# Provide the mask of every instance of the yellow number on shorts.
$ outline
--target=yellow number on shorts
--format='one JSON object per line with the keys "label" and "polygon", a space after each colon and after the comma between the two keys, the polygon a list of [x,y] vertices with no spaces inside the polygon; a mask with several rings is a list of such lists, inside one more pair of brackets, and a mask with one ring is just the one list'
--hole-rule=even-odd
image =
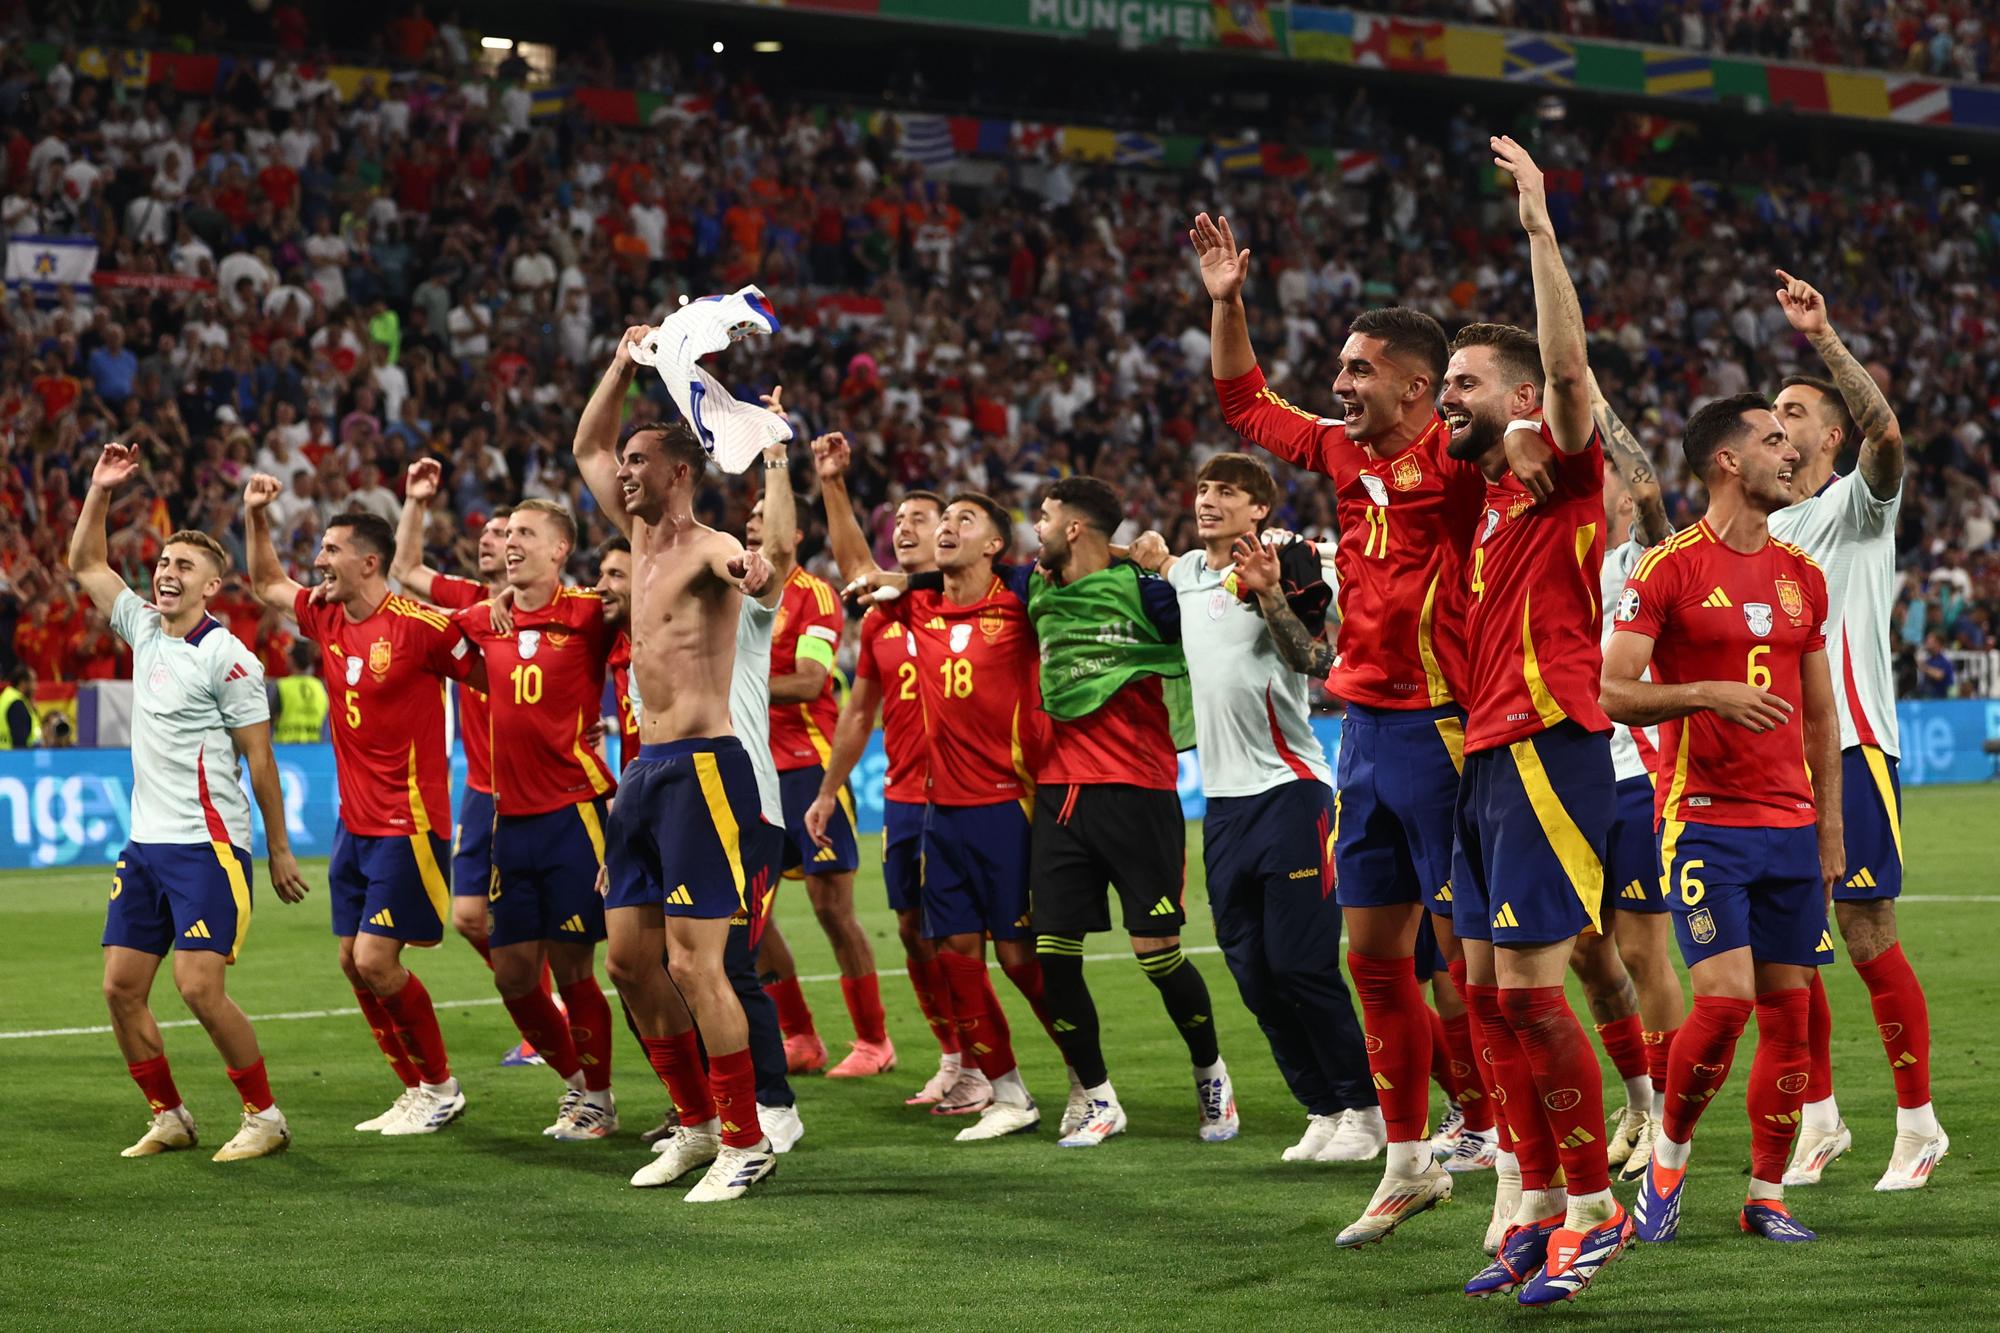
{"label": "yellow number on shorts", "polygon": [[1705,883],[1694,876],[1693,872],[1704,867],[1706,863],[1700,859],[1691,859],[1682,863],[1679,876],[1681,900],[1684,905],[1691,906],[1699,904],[1705,896]]}
{"label": "yellow number on shorts", "polygon": [[347,723],[351,729],[358,729],[361,724],[361,716],[358,704],[358,691],[349,688],[344,695],[344,710]]}
{"label": "yellow number on shorts", "polygon": [[1474,563],[1471,584],[1471,589],[1476,598],[1482,598],[1486,587],[1483,578],[1484,546],[1474,548]]}
{"label": "yellow number on shorts", "polygon": [[899,698],[904,701],[915,699],[918,672],[915,663],[906,661],[899,664],[898,674],[899,688]]}
{"label": "yellow number on shorts", "polygon": [[[109,899],[115,900],[122,894],[122,874],[114,872]],[[125,863],[122,861],[118,861],[116,871],[122,871]]]}
{"label": "yellow number on shorts", "polygon": [[535,664],[521,665],[517,664],[509,674],[514,687],[514,701],[516,705],[531,705],[540,702],[543,690],[543,674],[540,666]]}
{"label": "yellow number on shorts", "polygon": [[1386,507],[1370,505],[1363,508],[1366,531],[1363,555],[1367,557],[1385,558],[1389,547],[1389,515]]}
{"label": "yellow number on shorts", "polygon": [[1760,661],[1760,655],[1767,655],[1771,650],[1771,645],[1759,645],[1749,649],[1746,682],[1756,689],[1768,690],[1773,682],[1769,668]]}
{"label": "yellow number on shorts", "polygon": [[973,691],[973,665],[968,659],[952,658],[940,663],[945,698],[968,698]]}

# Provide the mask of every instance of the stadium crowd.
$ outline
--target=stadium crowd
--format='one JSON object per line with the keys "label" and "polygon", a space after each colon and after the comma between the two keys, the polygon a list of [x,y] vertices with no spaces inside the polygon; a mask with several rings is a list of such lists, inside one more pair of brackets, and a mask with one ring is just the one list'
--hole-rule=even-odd
{"label": "stadium crowd", "polygon": [[[24,284],[0,302],[0,667],[27,664],[42,682],[128,674],[120,644],[72,588],[60,556],[99,445],[137,439],[149,472],[113,515],[112,563],[138,588],[172,526],[210,531],[243,563],[241,486],[254,469],[289,481],[272,511],[281,555],[306,577],[326,518],[354,506],[395,518],[407,464],[436,456],[447,471],[427,556],[436,569],[469,573],[484,514],[500,500],[542,495],[580,515],[583,553],[610,534],[575,475],[568,441],[596,373],[627,324],[654,323],[684,297],[759,283],[784,319],[782,336],[728,353],[718,371],[745,398],[782,381],[800,440],[838,428],[856,445],[850,486],[886,563],[892,502],[905,488],[979,486],[1025,517],[1040,485],[1078,471],[1115,481],[1129,498],[1129,531],[1159,525],[1177,549],[1191,546],[1191,464],[1232,445],[1209,382],[1208,309],[1185,239],[1191,208],[1224,209],[1253,251],[1252,334],[1279,393],[1329,411],[1332,360],[1349,317],[1391,300],[1433,312],[1450,328],[1475,318],[1534,323],[1513,209],[1494,182],[1475,211],[1461,202],[1491,128],[1467,106],[1443,140],[1402,127],[1393,108],[1356,101],[1349,131],[1380,152],[1381,168],[1358,182],[1324,174],[1281,180],[1089,167],[1026,151],[992,178],[951,183],[899,156],[894,120],[789,101],[721,62],[664,52],[618,71],[625,84],[683,96],[654,126],[623,131],[568,114],[536,120],[521,86],[472,67],[458,25],[435,27],[418,11],[386,32],[395,54],[458,72],[447,82],[398,82],[343,103],[305,64],[245,62],[219,97],[117,90],[60,64],[38,77],[13,53],[0,68],[0,99],[12,103],[0,149],[0,217],[10,235],[93,236],[120,283],[42,305]],[[1768,150],[1708,154],[1716,180],[1657,179],[1656,119],[1623,114],[1540,124],[1534,132],[1592,333],[1591,358],[1614,405],[1661,462],[1677,524],[1701,512],[1673,443],[1698,405],[1815,365],[1771,298],[1773,266],[1813,276],[1900,414],[1913,457],[1900,547],[1908,578],[1897,618],[1909,692],[1953,692],[1948,649],[1990,649],[1999,619],[2000,286],[1993,279],[2000,209],[1989,185],[1948,186],[1923,162],[1854,149],[1832,179]],[[237,581],[217,607],[276,677],[290,670],[290,635]],[[1332,490],[1322,479],[1285,469],[1278,526],[1330,534]],[[739,530],[753,496],[742,479],[716,479],[702,498],[703,519]],[[810,504],[802,506],[808,562],[830,573]],[[664,385],[652,379],[634,413],[672,416]],[[1597,5],[1599,22],[1654,7]],[[1550,6],[1521,5],[1505,21],[1529,23]]]}

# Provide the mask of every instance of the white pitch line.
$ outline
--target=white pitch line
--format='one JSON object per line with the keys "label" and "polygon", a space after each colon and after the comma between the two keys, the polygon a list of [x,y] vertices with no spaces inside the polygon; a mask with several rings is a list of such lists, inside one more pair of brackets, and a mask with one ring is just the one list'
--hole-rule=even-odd
{"label": "white pitch line", "polygon": [[[107,1034],[114,1031],[108,1024],[64,1028],[15,1031],[0,1031],[0,1040],[34,1039]],[[307,1020],[357,1016],[361,1011],[353,1006],[328,1009],[290,1011],[250,1016],[252,1023]],[[433,1008],[454,1009],[498,1006],[502,1001],[496,996],[478,998],[433,1001]],[[1132,958],[1131,953],[1085,954],[1083,962],[1117,961]],[[841,979],[840,973],[800,976],[801,983],[830,983]],[[192,1019],[159,1022],[161,1030],[198,1027],[199,1023]],[[1188,954],[1215,954],[1222,951],[1216,946],[1188,946],[1182,951]],[[987,963],[988,970],[998,970],[997,960]]]}

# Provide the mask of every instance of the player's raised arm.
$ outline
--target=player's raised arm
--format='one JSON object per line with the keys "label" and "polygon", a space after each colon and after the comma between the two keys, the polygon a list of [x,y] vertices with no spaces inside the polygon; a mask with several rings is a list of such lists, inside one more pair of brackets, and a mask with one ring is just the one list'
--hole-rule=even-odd
{"label": "player's raised arm", "polygon": [[1650,547],[1664,541],[1672,532],[1657,475],[1643,447],[1604,397],[1594,372],[1587,370],[1592,417],[1604,441],[1605,447],[1622,477],[1635,505],[1637,538],[1642,545]]}
{"label": "player's raised arm", "polygon": [[[758,599],[768,606],[775,606],[784,584],[795,567],[798,529],[795,493],[791,482],[788,446],[785,441],[774,441],[766,447],[762,457],[764,481],[762,537],[759,550],[771,567],[773,577]],[[782,413],[782,386],[774,386],[772,392],[761,398],[772,412]]]}
{"label": "player's raised arm", "polygon": [[1780,269],[1775,274],[1784,285],[1775,295],[1792,326],[1805,336],[1821,358],[1848,411],[1863,436],[1857,469],[1877,500],[1889,500],[1899,492],[1904,470],[1904,449],[1899,420],[1872,375],[1853,356],[1831,326],[1823,296],[1809,284]]}
{"label": "player's raised arm", "polygon": [[880,568],[872,556],[867,539],[855,514],[845,482],[845,474],[851,458],[850,448],[842,433],[833,432],[815,438],[811,443],[826,518],[829,543],[843,582],[850,582]]}
{"label": "player's raised arm", "polygon": [[271,739],[271,724],[267,721],[229,729],[233,747],[246,761],[251,788],[264,822],[270,878],[274,890],[282,901],[293,904],[304,899],[309,887],[301,874],[289,842],[286,809]]}
{"label": "player's raised arm", "polygon": [[1202,280],[1212,300],[1211,347],[1212,375],[1219,380],[1235,379],[1257,367],[1247,328],[1247,317],[1241,294],[1249,269],[1249,249],[1239,249],[1227,218],[1220,215],[1212,219],[1206,213],[1198,214],[1189,235],[1199,261]]}
{"label": "player's raised arm", "polygon": [[1817,825],[1817,843],[1824,887],[1830,905],[1834,889],[1846,876],[1840,733],[1827,652],[1823,649],[1804,654],[1801,663],[1801,698],[1804,715],[1805,752],[1813,790]]}
{"label": "player's raised arm", "polygon": [[1545,380],[1543,395],[1544,417],[1557,448],[1569,455],[1586,449],[1592,434],[1585,330],[1578,299],[1548,213],[1543,173],[1526,150],[1509,136],[1494,136],[1490,141],[1495,164],[1512,175],[1516,186],[1520,219],[1529,241],[1539,343]]}
{"label": "player's raised arm", "polygon": [[406,472],[404,501],[396,533],[396,547],[389,571],[391,579],[406,591],[419,598],[429,601],[436,572],[424,563],[424,539],[430,506],[441,484],[442,468],[438,460],[426,458],[413,463]]}
{"label": "player's raised arm", "polygon": [[275,477],[262,473],[251,476],[244,493],[245,540],[248,575],[253,591],[262,603],[295,618],[296,598],[304,588],[286,574],[276,552],[269,529],[268,506],[284,491],[284,484]]}
{"label": "player's raised arm", "polygon": [[838,796],[865,750],[874,725],[882,695],[880,681],[859,675],[852,685],[846,705],[841,711],[824,768],[824,776],[814,800],[804,816],[805,827],[817,846],[824,847],[832,844],[825,830],[837,806]]}
{"label": "player's raised arm", "polygon": [[134,446],[112,443],[105,445],[93,469],[90,485],[73,531],[69,551],[70,571],[97,609],[109,618],[120,594],[128,589],[123,579],[109,566],[106,527],[110,495],[139,471],[139,457]]}
{"label": "player's raised arm", "polygon": [[1332,669],[1336,653],[1332,644],[1315,638],[1289,604],[1283,589],[1277,552],[1254,537],[1242,537],[1232,549],[1239,586],[1255,596],[1281,660],[1293,671],[1323,680]]}
{"label": "player's raised arm", "polygon": [[601,511],[623,535],[630,536],[632,523],[627,513],[618,479],[617,443],[625,401],[638,368],[631,358],[632,347],[651,332],[650,326],[628,326],[611,361],[581,413],[573,441],[573,449],[581,475]]}

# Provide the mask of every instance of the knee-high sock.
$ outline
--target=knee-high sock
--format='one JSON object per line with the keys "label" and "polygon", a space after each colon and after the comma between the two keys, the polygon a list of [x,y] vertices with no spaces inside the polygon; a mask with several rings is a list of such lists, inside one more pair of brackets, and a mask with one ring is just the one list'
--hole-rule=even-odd
{"label": "knee-high sock", "polygon": [[946,977],[959,1034],[961,1052],[991,1079],[1001,1077],[1017,1067],[1010,1034],[987,976],[987,970],[981,959],[940,950],[936,960]]}
{"label": "knee-high sock", "polygon": [[407,982],[396,994],[382,998],[383,1007],[393,1022],[396,1033],[419,1077],[424,1083],[439,1084],[449,1081],[451,1074],[445,1043],[427,990],[415,972],[407,972]]}
{"label": "knee-high sock", "polygon": [[928,959],[906,958],[906,968],[919,1008],[939,1045],[942,1054],[953,1055],[962,1053],[953,1009],[950,987],[936,955]]}
{"label": "knee-high sock", "polygon": [[[1492,1063],[1485,1056],[1486,1043],[1472,1008],[1467,961],[1462,957],[1448,965],[1448,974],[1466,1012],[1456,1028],[1452,1022],[1447,1022],[1447,1036],[1454,1044],[1454,1058],[1462,1059],[1471,1067],[1474,1077],[1467,1082],[1465,1109],[1468,1129],[1494,1129],[1500,1148],[1513,1152],[1512,1139],[1506,1129]],[[1497,1016],[1497,995],[1495,991],[1492,1001]],[[1463,1040],[1463,1055],[1457,1044]]]}
{"label": "knee-high sock", "polygon": [[886,1041],[886,1017],[880,995],[878,974],[872,972],[857,978],[842,977],[841,982],[843,996],[858,1040],[879,1045]]}
{"label": "knee-high sock", "polygon": [[1750,1000],[1699,995],[1673,1042],[1662,1119],[1662,1132],[1675,1143],[1687,1143],[1708,1103],[1727,1080],[1736,1046],[1754,1006]]}
{"label": "knee-high sock", "polygon": [[691,1028],[675,1036],[640,1039],[650,1064],[668,1091],[678,1117],[684,1127],[693,1128],[715,1117],[716,1111],[700,1056],[696,1031]]}
{"label": "knee-high sock", "polygon": [[1491,1131],[1493,1124],[1492,1106],[1476,1070],[1471,1033],[1471,1020],[1469,1011],[1441,1020],[1448,1060],[1457,1085],[1456,1100],[1465,1119],[1465,1129],[1477,1132]]}
{"label": "knee-high sock", "polygon": [[1821,972],[1816,968],[1808,988],[1809,1000],[1808,1039],[1811,1067],[1806,1095],[1807,1103],[1822,1102],[1834,1096],[1834,1088],[1830,1049],[1832,1016]]}
{"label": "knee-high sock", "polygon": [[1653,1084],[1655,1115],[1659,1115],[1663,1109],[1672,1044],[1680,1029],[1676,1027],[1665,1031],[1643,1032],[1642,1037],[1646,1050],[1648,1076]]}
{"label": "knee-high sock", "polygon": [[502,1001],[524,1039],[534,1046],[549,1068],[565,1081],[574,1077],[580,1069],[580,1061],[565,1018],[546,990],[538,988],[525,995]]}
{"label": "knee-high sock", "polygon": [[610,1007],[597,980],[593,976],[560,988],[567,1011],[568,1031],[582,1070],[587,1091],[601,1091],[610,1087],[612,1079],[612,1048]]}
{"label": "knee-high sock", "polygon": [[1045,993],[1055,1029],[1056,1039],[1071,1069],[1085,1088],[1097,1087],[1108,1079],[1100,1042],[1098,1013],[1083,977],[1083,942],[1080,937],[1043,935],[1037,937],[1036,947],[1045,982]]}
{"label": "knee-high sock", "polygon": [[1798,1131],[1809,1071],[1808,1032],[1809,998],[1805,987],[1761,993],[1755,1003],[1758,1026],[1758,1038],[1746,1099],[1751,1125],[1753,1179],[1770,1184],[1780,1183]]}
{"label": "knee-high sock", "polygon": [[1644,1076],[1648,1073],[1641,1021],[1637,1013],[1605,1024],[1596,1024],[1595,1028],[1606,1055],[1614,1066],[1621,1080],[1629,1080]]}
{"label": "knee-high sock", "polygon": [[1909,1110],[1930,1103],[1930,1034],[1926,996],[1899,942],[1884,954],[1855,966],[1868,988],[1877,1027],[1891,1066],[1898,1107]]}
{"label": "knee-high sock", "polygon": [[1449,1043],[1442,1018],[1433,1007],[1426,1005],[1427,1025],[1430,1031],[1430,1077],[1449,1101],[1456,1104],[1459,1085],[1451,1070]]}
{"label": "knee-high sock", "polygon": [[1605,1120],[1601,1067],[1560,986],[1501,990],[1502,1010],[1520,1042],[1539,1094],[1539,1105],[1548,1122],[1571,1196],[1597,1194],[1609,1189],[1609,1172],[1603,1135]]}
{"label": "knee-high sock", "polygon": [[1203,978],[1177,944],[1168,948],[1135,955],[1140,966],[1159,992],[1169,1016],[1183,1036],[1193,1065],[1199,1069],[1214,1065],[1220,1057],[1209,993]]}
{"label": "knee-high sock", "polygon": [[419,1081],[417,1069],[410,1059],[396,1033],[394,1021],[380,999],[364,987],[355,987],[354,992],[364,1017],[368,1022],[373,1036],[392,1070],[406,1088],[415,1088]]}
{"label": "knee-high sock", "polygon": [[129,1073],[146,1098],[150,1109],[155,1114],[183,1105],[183,1100],[176,1087],[166,1054],[143,1061],[127,1064]]}
{"label": "knee-high sock", "polygon": [[763,990],[773,1001],[777,1008],[781,1030],[785,1037],[816,1035],[813,1016],[796,977],[773,979],[763,984]]}
{"label": "knee-high sock", "polygon": [[1528,1059],[1501,1006],[1498,987],[1467,984],[1468,1008],[1479,1029],[1480,1053],[1492,1075],[1496,1124],[1505,1128],[1501,1146],[1509,1146],[1517,1156],[1523,1190],[1545,1190],[1552,1187],[1560,1161],[1546,1115],[1540,1109],[1539,1096]]}
{"label": "knee-high sock", "polygon": [[247,1068],[226,1068],[227,1075],[233,1084],[246,1111],[253,1113],[264,1111],[274,1105],[274,1099],[270,1091],[264,1058],[260,1057]]}
{"label": "knee-high sock", "polygon": [[1431,1029],[1410,957],[1384,958],[1348,952],[1347,961],[1361,1007],[1368,1060],[1391,1143],[1406,1143],[1424,1138],[1428,1107],[1427,1076],[1431,1061]]}
{"label": "knee-high sock", "polygon": [[1058,1039],[1046,998],[1043,971],[1040,961],[1032,957],[1024,962],[1012,965],[1003,964],[1002,971],[1024,998],[1052,1040]]}
{"label": "knee-high sock", "polygon": [[747,1049],[711,1057],[708,1082],[717,1117],[720,1121],[720,1138],[726,1146],[750,1149],[763,1141],[756,1100],[756,1077],[753,1063]]}

